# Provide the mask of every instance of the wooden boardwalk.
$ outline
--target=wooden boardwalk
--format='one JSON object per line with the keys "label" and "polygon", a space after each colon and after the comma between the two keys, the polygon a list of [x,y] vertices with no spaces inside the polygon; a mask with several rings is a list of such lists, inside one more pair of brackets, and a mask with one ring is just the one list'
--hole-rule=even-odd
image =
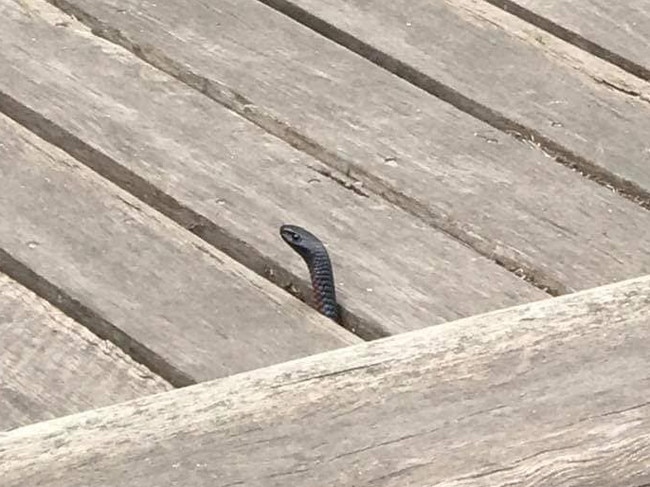
{"label": "wooden boardwalk", "polygon": [[[364,2],[357,0],[157,0],[0,0],[0,486],[434,486],[650,486],[650,2],[487,0]],[[277,233],[283,222],[304,226],[324,240],[333,259],[343,319],[339,325],[311,309],[307,269]]]}

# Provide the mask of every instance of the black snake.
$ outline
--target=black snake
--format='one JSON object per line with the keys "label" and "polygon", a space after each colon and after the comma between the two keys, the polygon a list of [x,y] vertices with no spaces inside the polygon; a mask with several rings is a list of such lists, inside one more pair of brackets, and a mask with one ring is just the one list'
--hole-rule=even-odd
{"label": "black snake", "polygon": [[307,265],[310,274],[316,308],[324,315],[338,322],[338,306],[336,300],[334,277],[331,262],[327,251],[321,241],[311,233],[303,228],[293,225],[281,225],[280,234],[284,241],[302,257]]}

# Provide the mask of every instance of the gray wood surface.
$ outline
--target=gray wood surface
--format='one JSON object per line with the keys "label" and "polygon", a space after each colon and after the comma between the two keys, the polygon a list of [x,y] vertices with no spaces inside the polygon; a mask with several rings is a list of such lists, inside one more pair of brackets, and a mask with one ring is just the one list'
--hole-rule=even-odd
{"label": "gray wood surface", "polygon": [[68,303],[66,312],[97,333],[117,343],[140,361],[175,385],[208,379],[271,364],[357,342],[358,338],[191,234],[3,115],[0,119],[0,267],[25,285],[40,289],[50,301]]}
{"label": "gray wood surface", "polygon": [[[525,19],[530,20],[556,34],[607,59],[619,55],[621,59],[611,59],[618,65],[650,81],[650,4],[645,0],[627,0],[623,2],[614,2],[603,0],[583,0],[568,2],[557,0],[538,1],[534,0],[488,0]],[[537,17],[550,21],[553,25],[548,25]],[[598,52],[599,47],[608,52]]]}
{"label": "gray wood surface", "polygon": [[650,482],[650,282],[650,276],[597,289],[478,316],[311,357],[95,411],[22,428],[0,436],[0,475],[4,487],[35,485],[47,487],[106,486],[126,487],[187,485],[202,486],[438,486],[641,486]]}
{"label": "gray wood surface", "polygon": [[113,344],[102,340],[27,289],[0,272],[0,430],[5,430],[28,424],[103,406],[171,389],[169,384],[140,364],[136,363]]}
{"label": "gray wood surface", "polygon": [[639,79],[558,39],[544,31],[483,1],[465,0],[390,2],[369,3],[361,1],[269,0],[269,3],[297,5],[416,70],[408,78],[427,77],[436,81],[422,81],[450,101],[504,129],[517,133],[573,164],[640,197],[650,208],[650,155],[647,132],[650,127],[650,83]]}
{"label": "gray wood surface", "polygon": [[[650,217],[648,212],[547,158],[535,145],[522,143],[448,105],[257,2],[245,0],[212,2],[187,0],[180,18],[176,2],[141,3],[135,0],[55,0],[102,35],[130,48],[134,52],[330,165],[361,180],[365,186],[508,267],[556,293],[582,289],[650,272],[650,251],[645,244],[650,236]],[[550,59],[542,50],[513,38],[495,25],[457,15],[455,3],[429,2],[432,11],[416,16],[423,3],[384,3],[360,13],[350,1],[344,14],[337,9],[344,4],[326,0],[313,7],[315,12],[334,16],[351,28],[358,22],[409,57],[421,42],[430,47],[451,38],[449,49],[436,49],[441,64],[436,64],[425,51],[417,55],[449,76],[469,71],[482,96],[505,96],[504,108],[515,105],[550,124],[547,110],[560,110],[578,118],[576,131],[585,128],[585,115],[591,128],[604,131],[584,144],[597,152],[626,151],[626,170],[639,170],[638,184],[647,176],[645,108],[635,100],[585,79],[585,74]],[[512,91],[508,80],[490,80],[495,72],[510,73],[529,62],[543,70],[552,66],[560,74],[535,74],[531,88]],[[561,104],[549,103],[545,89],[566,82],[566,92],[552,94]],[[549,128],[579,139],[567,122],[565,129]],[[519,48],[534,56],[519,64]],[[394,25],[388,20],[393,8],[400,10]],[[612,102],[613,111],[601,112],[602,105]],[[464,56],[450,50],[465,46]],[[407,13],[414,23],[406,27]],[[512,62],[501,71],[499,63]],[[531,74],[522,70],[523,81]],[[440,11],[440,20],[431,13]]]}
{"label": "gray wood surface", "polygon": [[[290,222],[303,225],[326,241],[333,257],[339,299],[353,319],[352,327],[365,337],[401,332],[545,297],[544,293],[438,230],[355,185],[356,193],[322,174],[331,170],[211,100],[111,44],[88,33],[86,28],[44,3],[29,2],[29,10],[5,0],[0,18],[0,35],[6,48],[0,52],[0,89],[23,105],[16,107],[0,97],[0,108],[38,131],[53,140],[84,161],[260,273],[269,275],[282,286],[299,276],[306,281],[307,273],[303,262],[278,236],[279,225]],[[65,130],[62,136],[26,108],[36,111]],[[155,193],[157,187],[176,200],[176,206]]]}
{"label": "gray wood surface", "polygon": [[[409,1],[407,9],[397,2],[370,7],[362,2],[296,0],[291,2],[269,0],[272,3],[298,5],[428,76],[457,92],[447,97],[456,103],[506,129],[514,122],[512,130],[600,177],[614,181],[640,195],[650,205],[650,169],[645,133],[650,125],[650,85],[611,65],[595,58],[539,29],[484,2],[469,0],[452,0],[443,2]],[[610,174],[609,179],[602,174],[603,170]]]}

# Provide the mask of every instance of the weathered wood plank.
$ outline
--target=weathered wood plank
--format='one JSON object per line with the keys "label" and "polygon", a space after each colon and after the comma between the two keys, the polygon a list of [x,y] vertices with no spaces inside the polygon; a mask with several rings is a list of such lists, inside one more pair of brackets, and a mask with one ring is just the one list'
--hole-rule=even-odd
{"label": "weathered wood plank", "polygon": [[596,58],[540,29],[481,0],[374,2],[330,0],[323,2],[312,0],[267,0],[271,4],[285,6],[297,5],[388,55],[414,68],[420,75],[434,79],[431,89],[441,93],[445,89],[433,85],[438,81],[457,93],[442,95],[473,113],[506,130],[517,132],[562,158],[640,195],[650,207],[650,149],[647,132],[650,127],[650,84]]}
{"label": "weathered wood plank", "polygon": [[27,285],[44,290],[48,300],[69,302],[71,316],[80,315],[85,326],[133,351],[148,367],[176,385],[222,376],[357,342],[358,338],[191,234],[3,115],[0,119],[0,215],[0,263],[6,273]]}
{"label": "weathered wood plank", "polygon": [[[292,279],[281,274],[307,277],[303,263],[277,235],[280,224],[290,222],[302,224],[327,241],[334,261],[339,297],[347,312],[358,319],[351,325],[366,337],[404,331],[546,297],[542,292],[447,235],[423,224],[420,220],[373,195],[357,194],[322,174],[331,170],[228,110],[108,42],[90,35],[86,28],[46,4],[40,12],[33,1],[30,16],[15,2],[3,2],[0,30],[6,48],[0,52],[0,89],[24,105],[14,106],[0,96],[0,107],[36,130],[48,125],[24,107],[31,108],[67,131],[60,135],[52,128],[43,129],[41,133],[154,206],[261,273],[273,272],[275,281],[284,284]],[[175,199],[176,204],[156,195],[157,187]],[[32,44],[32,38],[43,40]]]}
{"label": "weathered wood plank", "polygon": [[[106,37],[131,48],[134,52],[330,165],[359,178],[368,187],[483,253],[558,293],[590,287],[650,272],[650,251],[644,243],[650,238],[650,215],[646,211],[545,157],[536,147],[523,144],[418,89],[257,2],[244,0],[209,3],[193,0],[185,1],[181,23],[176,2],[141,3],[134,0],[70,1],[55,0]],[[368,22],[367,29],[391,36],[398,30],[384,27],[374,16],[393,8],[386,4],[369,13],[356,13],[354,2],[348,2],[350,14],[344,22]],[[449,38],[474,42],[478,32],[502,32],[493,26],[478,30],[461,18],[454,18],[469,29]],[[643,119],[636,126],[621,125],[620,130],[631,130],[630,147],[638,152]],[[618,129],[607,132],[607,152],[628,143],[626,137],[609,140]],[[489,93],[502,91],[507,83],[480,83],[482,91]],[[331,1],[314,8],[316,12],[339,12]],[[479,36],[484,45],[476,54],[488,59],[484,49],[493,42]],[[428,2],[436,11],[453,8],[441,2]],[[553,76],[537,76],[538,91]],[[629,160],[629,168],[640,168],[638,154]],[[427,32],[447,32],[445,24],[436,29],[427,27]],[[620,96],[616,100],[630,103],[635,111],[637,103]],[[410,3],[404,14],[420,7]],[[428,46],[448,37],[442,34]],[[608,97],[608,90],[602,87],[600,95]],[[26,83],[14,81],[11,86],[21,86]],[[521,91],[519,100],[529,100]],[[601,143],[588,142],[592,149]]]}
{"label": "weathered wood plank", "polygon": [[646,0],[628,0],[624,2],[609,2],[604,0],[574,1],[569,3],[558,0],[549,0],[542,2],[531,0],[487,0],[492,3],[559,36],[564,39],[592,52],[645,79],[650,81],[650,6]]}
{"label": "weathered wood plank", "polygon": [[366,486],[620,486],[641,485],[650,482],[650,280],[649,276],[589,291],[496,312],[311,357],[111,407],[16,430],[0,438],[0,471],[5,487],[32,485],[73,487],[91,485],[130,487],[188,484],[195,486]]}
{"label": "weathered wood plank", "polygon": [[102,340],[46,302],[4,274],[0,275],[0,430],[5,430],[28,424],[103,406],[171,389],[168,383],[126,355],[113,344]]}

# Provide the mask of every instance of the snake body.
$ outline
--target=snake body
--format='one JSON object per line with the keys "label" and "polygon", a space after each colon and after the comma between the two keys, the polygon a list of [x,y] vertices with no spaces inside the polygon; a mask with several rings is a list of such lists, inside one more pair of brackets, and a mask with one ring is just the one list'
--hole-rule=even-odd
{"label": "snake body", "polygon": [[301,227],[293,225],[282,225],[280,229],[280,235],[287,244],[303,258],[309,270],[316,307],[322,314],[338,322],[338,307],[336,299],[333,270],[328,253],[322,242],[314,235]]}

